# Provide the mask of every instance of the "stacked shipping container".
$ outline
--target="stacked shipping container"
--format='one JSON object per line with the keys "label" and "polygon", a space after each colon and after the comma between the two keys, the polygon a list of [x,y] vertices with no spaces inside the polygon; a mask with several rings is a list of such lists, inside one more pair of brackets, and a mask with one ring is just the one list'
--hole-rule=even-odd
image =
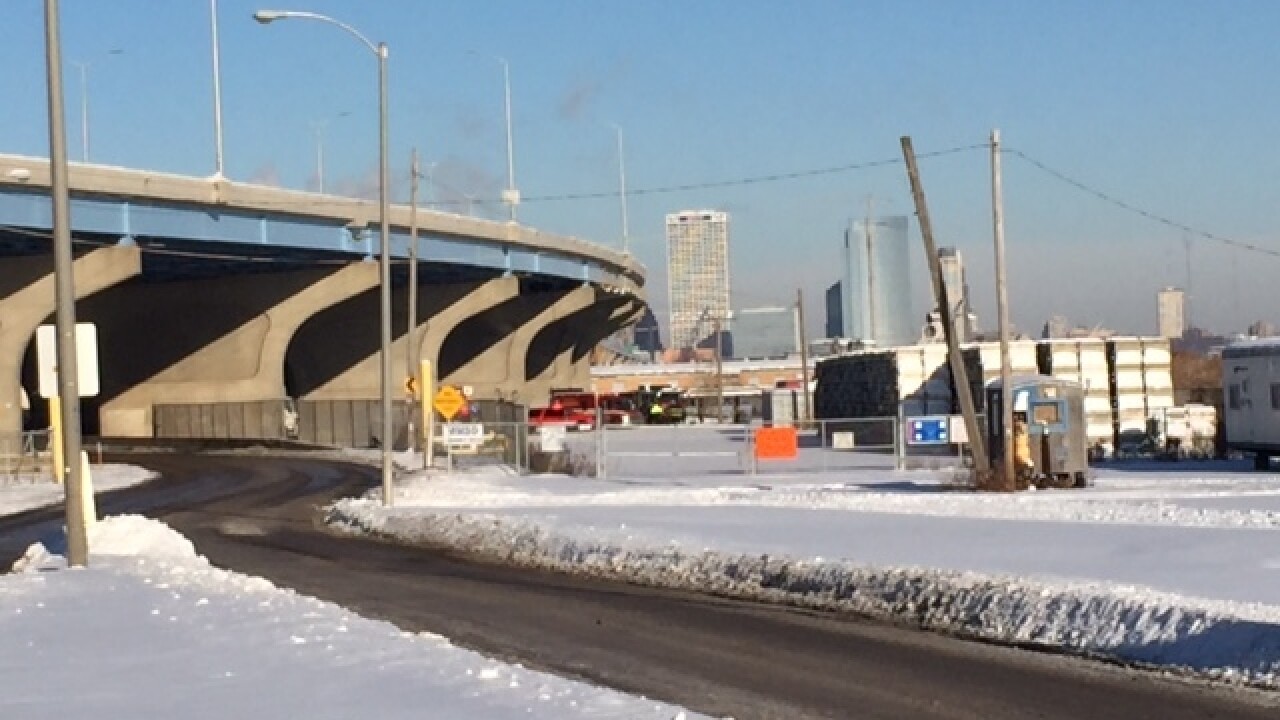
{"label": "stacked shipping container", "polygon": [[1168,341],[1163,339],[1137,338],[1117,338],[1106,342],[1112,381],[1111,394],[1114,412],[1115,433],[1138,431],[1145,432],[1149,416],[1174,406],[1171,365],[1171,355]]}
{"label": "stacked shipping container", "polygon": [[1084,388],[1084,408],[1087,438],[1091,446],[1099,442],[1110,443],[1114,438],[1114,427],[1111,393],[1111,384],[1106,340],[1089,338],[1085,339],[1043,340],[1037,346],[1039,372],[1043,374],[1078,383]]}
{"label": "stacked shipping container", "polygon": [[[1168,340],[1155,338],[1117,338],[1026,341],[1011,342],[1010,355],[1013,375],[1044,374],[1082,384],[1085,394],[1086,433],[1090,445],[1113,443],[1118,433],[1125,430],[1145,430],[1149,414],[1173,406],[1171,359]],[[844,355],[819,362],[816,373],[815,414],[819,418],[895,417],[900,409],[904,416],[952,414],[960,410],[953,394],[945,344],[928,344]],[[999,343],[979,343],[965,347],[966,364],[978,408],[982,412],[983,386],[1000,376]]]}

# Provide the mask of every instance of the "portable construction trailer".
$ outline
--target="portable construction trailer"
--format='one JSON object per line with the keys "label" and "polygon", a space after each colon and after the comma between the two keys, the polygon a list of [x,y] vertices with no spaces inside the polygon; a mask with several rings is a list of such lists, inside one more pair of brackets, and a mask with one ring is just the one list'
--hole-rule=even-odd
{"label": "portable construction trailer", "polygon": [[1013,448],[1004,447],[1002,404],[1006,396],[1001,379],[993,380],[986,385],[986,432],[992,463],[997,466],[1002,463],[1006,452],[1014,453],[1018,472],[1025,475],[1033,484],[1063,487],[1082,487],[1087,483],[1088,445],[1084,407],[1084,387],[1079,383],[1043,375],[1013,376],[1011,386],[1015,426]]}
{"label": "portable construction trailer", "polygon": [[1227,449],[1254,454],[1256,469],[1268,470],[1272,456],[1280,456],[1280,339],[1237,341],[1222,350],[1223,387],[1225,395],[1223,420],[1226,433]]}

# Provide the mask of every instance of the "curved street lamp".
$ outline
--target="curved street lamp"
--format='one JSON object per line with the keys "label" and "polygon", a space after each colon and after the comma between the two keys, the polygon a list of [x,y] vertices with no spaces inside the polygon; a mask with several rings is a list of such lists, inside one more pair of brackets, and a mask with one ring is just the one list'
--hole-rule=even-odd
{"label": "curved street lamp", "polygon": [[321,14],[303,11],[258,10],[253,17],[258,23],[267,24],[277,20],[290,19],[314,20],[337,26],[363,43],[378,58],[379,90],[379,157],[380,173],[379,184],[380,206],[380,395],[382,420],[381,457],[383,504],[392,505],[392,424],[390,348],[391,344],[390,241],[389,215],[388,122],[387,78],[386,70],[388,51],[386,43],[374,43],[350,25]]}

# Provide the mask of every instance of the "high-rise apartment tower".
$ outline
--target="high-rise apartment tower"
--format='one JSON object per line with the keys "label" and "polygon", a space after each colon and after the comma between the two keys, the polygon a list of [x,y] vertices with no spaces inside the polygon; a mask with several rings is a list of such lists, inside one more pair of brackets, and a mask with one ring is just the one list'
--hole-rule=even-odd
{"label": "high-rise apartment tower", "polygon": [[730,312],[730,284],[728,254],[729,213],[709,210],[695,210],[666,215],[666,231],[668,266],[668,301],[670,324],[669,340],[673,348],[691,348],[713,333],[715,318],[726,323]]}

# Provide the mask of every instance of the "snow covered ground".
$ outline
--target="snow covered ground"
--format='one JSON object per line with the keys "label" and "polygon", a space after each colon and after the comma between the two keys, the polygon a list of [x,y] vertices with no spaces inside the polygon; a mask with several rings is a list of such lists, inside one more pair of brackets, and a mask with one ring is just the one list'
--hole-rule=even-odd
{"label": "snow covered ground", "polygon": [[100,522],[89,537],[93,554],[89,568],[67,569],[63,560],[34,545],[13,574],[0,576],[0,717],[32,720],[86,717],[211,719],[305,717],[310,720],[367,718],[598,719],[649,718],[671,720],[696,717],[675,707],[494,661],[434,635],[403,633],[390,624],[361,618],[337,606],[275,587],[267,581],[214,568],[196,554],[188,541],[159,522],[124,515]]}
{"label": "snow covered ground", "polygon": [[404,478],[392,509],[383,508],[377,496],[340,502],[330,510],[330,522],[351,530],[448,543],[503,561],[812,606],[839,608],[922,623],[926,627],[1004,641],[1039,643],[1222,678],[1280,686],[1280,476],[1245,472],[1230,464],[1137,464],[1100,470],[1093,488],[1004,495],[972,494],[954,489],[949,471],[842,470],[836,473],[756,476],[716,474],[602,479],[516,475],[499,467]]}
{"label": "snow covered ground", "polygon": [[[47,475],[20,475],[16,476],[0,476],[0,515],[7,515],[41,507],[62,503],[64,498],[64,488]],[[119,464],[91,465],[92,482],[97,493],[133,486],[154,478],[155,474],[141,467]]]}

